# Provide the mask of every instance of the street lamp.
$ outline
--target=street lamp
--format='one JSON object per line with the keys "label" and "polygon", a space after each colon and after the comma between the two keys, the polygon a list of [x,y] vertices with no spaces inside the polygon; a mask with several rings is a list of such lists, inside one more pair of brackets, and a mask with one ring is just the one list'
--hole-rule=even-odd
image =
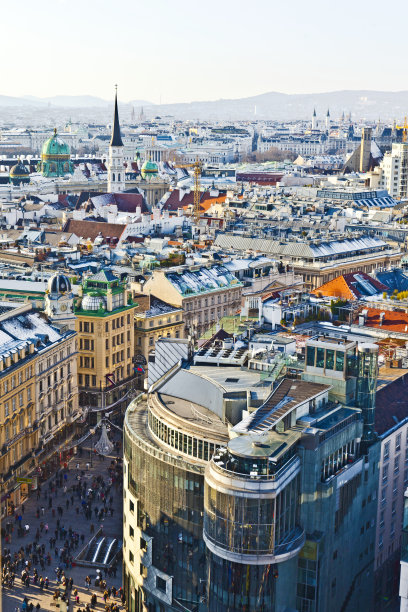
{"label": "street lamp", "polygon": [[94,442],[93,437],[95,433],[95,429],[94,428],[90,428],[90,431],[89,429],[92,439],[92,443],[90,451],[90,460],[91,468],[93,465],[93,452]]}

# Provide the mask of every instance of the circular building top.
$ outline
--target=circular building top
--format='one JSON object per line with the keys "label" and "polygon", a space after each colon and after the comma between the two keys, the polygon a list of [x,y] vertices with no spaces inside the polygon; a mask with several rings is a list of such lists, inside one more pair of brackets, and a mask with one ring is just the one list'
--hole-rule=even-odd
{"label": "circular building top", "polygon": [[228,444],[228,450],[234,455],[242,457],[254,457],[266,459],[276,450],[276,442],[272,442],[267,435],[245,435],[243,436],[239,436],[231,439]]}
{"label": "circular building top", "polygon": [[157,164],[149,160],[146,160],[142,166],[141,171],[142,178],[145,179],[150,177],[157,176],[158,172],[158,168]]}
{"label": "circular building top", "polygon": [[49,139],[44,142],[42,149],[41,158],[44,160],[54,159],[57,161],[63,159],[70,159],[70,149],[68,145],[57,135],[57,131],[55,127],[54,134]]}
{"label": "circular building top", "polygon": [[48,282],[48,292],[55,294],[60,294],[72,291],[71,290],[71,285],[70,281],[68,277],[62,274],[56,274],[50,278]]}
{"label": "circular building top", "polygon": [[18,184],[24,182],[28,183],[30,180],[30,175],[29,171],[22,162],[18,159],[18,163],[13,166],[10,170],[9,175],[10,179],[13,184]]}
{"label": "circular building top", "polygon": [[104,308],[105,304],[104,305],[104,300],[95,293],[91,293],[84,296],[82,300],[82,310],[95,311],[99,310],[100,308]]}

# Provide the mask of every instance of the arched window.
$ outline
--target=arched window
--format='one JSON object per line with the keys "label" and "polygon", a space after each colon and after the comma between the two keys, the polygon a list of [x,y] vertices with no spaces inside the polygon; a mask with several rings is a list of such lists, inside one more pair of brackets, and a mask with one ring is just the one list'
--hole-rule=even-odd
{"label": "arched window", "polygon": [[120,176],[120,172],[118,175],[118,181],[122,180],[121,179]]}
{"label": "arched window", "polygon": [[115,181],[115,173],[113,173],[112,176],[112,180]]}

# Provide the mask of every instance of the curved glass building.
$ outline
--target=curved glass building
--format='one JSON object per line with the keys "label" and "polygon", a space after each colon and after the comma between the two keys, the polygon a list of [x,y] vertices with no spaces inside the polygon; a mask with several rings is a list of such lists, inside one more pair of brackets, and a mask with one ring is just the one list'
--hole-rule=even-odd
{"label": "curved glass building", "polygon": [[[129,612],[279,612],[285,610],[316,612],[356,609],[369,599],[370,582],[367,572],[376,506],[372,502],[378,476],[376,446],[366,447],[364,456],[360,452],[365,411],[328,400],[331,385],[301,380],[283,379],[271,389],[256,371],[229,365],[228,359],[239,361],[225,349],[225,365],[194,364],[187,341],[163,339],[156,343],[155,354],[149,359],[149,392],[132,401],[127,410],[124,427],[124,531],[123,536],[124,586]],[[364,506],[364,530],[360,528]],[[353,583],[359,586],[351,593]]]}

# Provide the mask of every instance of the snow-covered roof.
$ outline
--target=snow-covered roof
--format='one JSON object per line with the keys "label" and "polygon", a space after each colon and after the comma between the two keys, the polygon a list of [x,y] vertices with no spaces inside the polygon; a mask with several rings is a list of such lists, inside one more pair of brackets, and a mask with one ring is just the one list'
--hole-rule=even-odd
{"label": "snow-covered roof", "polygon": [[184,269],[179,272],[169,272],[165,274],[167,278],[177,290],[180,294],[184,295],[200,293],[233,287],[243,286],[225,266],[217,265],[210,268],[202,267],[192,270],[188,270]]}

